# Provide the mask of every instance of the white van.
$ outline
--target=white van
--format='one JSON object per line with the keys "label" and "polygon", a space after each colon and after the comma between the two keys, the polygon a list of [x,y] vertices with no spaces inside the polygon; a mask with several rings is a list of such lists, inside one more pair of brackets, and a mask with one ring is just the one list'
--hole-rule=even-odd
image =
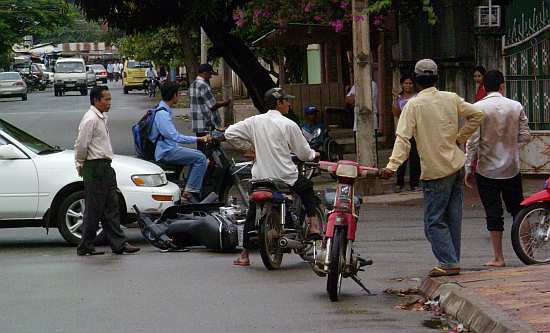
{"label": "white van", "polygon": [[55,96],[61,96],[68,91],[80,91],[81,95],[87,95],[88,91],[87,69],[84,60],[80,58],[62,58],[57,60],[54,71],[55,71],[54,78],[54,92]]}

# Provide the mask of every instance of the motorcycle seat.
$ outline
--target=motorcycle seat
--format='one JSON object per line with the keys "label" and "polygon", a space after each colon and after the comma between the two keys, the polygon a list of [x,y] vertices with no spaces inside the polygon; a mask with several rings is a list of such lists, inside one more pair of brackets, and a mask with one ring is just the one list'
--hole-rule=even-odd
{"label": "motorcycle seat", "polygon": [[281,180],[271,179],[263,179],[259,180],[253,180],[250,182],[251,186],[251,191],[253,192],[257,189],[263,189],[280,192],[287,194],[293,193],[292,192],[292,188],[287,184]]}

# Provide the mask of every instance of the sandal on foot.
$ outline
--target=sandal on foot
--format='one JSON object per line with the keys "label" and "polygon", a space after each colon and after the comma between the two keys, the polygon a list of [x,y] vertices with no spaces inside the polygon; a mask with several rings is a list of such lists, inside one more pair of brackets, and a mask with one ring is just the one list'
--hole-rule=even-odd
{"label": "sandal on foot", "polygon": [[430,277],[451,276],[460,274],[460,269],[459,267],[449,268],[438,267],[434,267],[428,274],[429,278]]}
{"label": "sandal on foot", "polygon": [[241,257],[239,257],[233,261],[233,265],[238,266],[250,266],[250,261],[249,259],[245,259]]}

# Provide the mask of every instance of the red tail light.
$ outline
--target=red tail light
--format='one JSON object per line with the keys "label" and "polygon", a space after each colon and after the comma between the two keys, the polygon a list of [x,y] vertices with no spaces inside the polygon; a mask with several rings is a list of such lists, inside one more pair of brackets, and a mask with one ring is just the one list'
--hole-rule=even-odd
{"label": "red tail light", "polygon": [[22,81],[18,81],[13,84],[16,86],[24,86],[24,82]]}
{"label": "red tail light", "polygon": [[101,70],[100,75],[107,75],[107,72],[106,71],[102,71]]}

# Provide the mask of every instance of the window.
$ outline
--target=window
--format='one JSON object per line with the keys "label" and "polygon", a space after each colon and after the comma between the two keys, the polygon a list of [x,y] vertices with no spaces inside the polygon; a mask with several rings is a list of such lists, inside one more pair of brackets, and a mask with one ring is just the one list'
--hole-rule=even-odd
{"label": "window", "polygon": [[59,61],[56,65],[56,72],[61,73],[81,73],[85,72],[85,68],[81,62],[63,62],[59,63]]}

